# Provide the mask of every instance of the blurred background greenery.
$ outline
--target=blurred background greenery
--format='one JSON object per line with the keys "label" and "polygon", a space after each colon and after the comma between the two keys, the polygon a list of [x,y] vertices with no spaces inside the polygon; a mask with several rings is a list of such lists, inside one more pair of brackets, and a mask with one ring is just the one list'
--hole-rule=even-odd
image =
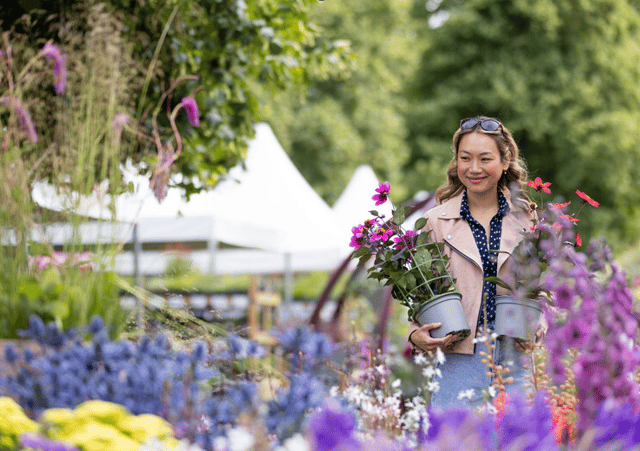
{"label": "blurred background greenery", "polygon": [[[54,97],[51,83],[41,84],[29,94],[34,120],[49,127],[37,147],[21,148],[22,158],[38,165],[38,171],[23,170],[22,188],[35,179],[56,179],[71,172],[74,188],[87,193],[101,180],[109,177],[111,193],[126,189],[118,183],[118,161],[133,160],[141,173],[151,173],[158,159],[154,144],[130,138],[116,154],[94,152],[101,137],[87,137],[83,164],[63,147],[50,145],[72,130],[90,130],[91,121],[100,122],[101,134],[111,126],[96,109],[90,118],[73,102],[87,97],[87,72],[94,42],[102,38],[117,64],[119,87],[112,98],[101,99],[97,89],[91,94],[114,111],[125,111],[148,132],[151,128],[148,109],[155,106],[172,80],[184,75],[197,75],[200,79],[179,85],[174,100],[195,91],[203,126],[191,128],[182,114],[177,124],[186,146],[171,170],[184,176],[179,184],[187,195],[215,185],[226,172],[244,158],[255,121],[268,121],[297,168],[328,204],[333,204],[359,165],[370,164],[379,179],[391,181],[393,203],[402,204],[421,190],[432,191],[444,182],[445,169],[451,157],[451,138],[461,118],[482,114],[500,118],[513,133],[529,166],[530,175],[552,183],[553,194],[577,203],[576,188],[588,194],[601,205],[581,215],[580,232],[585,240],[604,235],[633,278],[640,276],[640,4],[638,0],[379,0],[370,3],[351,0],[109,0],[22,0],[0,6],[1,28],[10,33],[16,65],[27,61],[49,39],[66,53],[81,56],[69,69],[70,91],[61,98]],[[247,289],[248,277],[207,277],[176,261],[161,278],[147,281],[149,289],[187,287],[215,291]],[[330,275],[325,272],[296,275],[295,299],[316,299]],[[18,209],[3,208],[3,222],[12,224],[34,212],[35,206],[24,204]],[[169,123],[160,116],[160,134],[170,133]],[[90,71],[96,84],[112,75]],[[9,286],[17,279],[5,275],[2,283]],[[43,212],[37,212],[42,220],[53,220]]]}

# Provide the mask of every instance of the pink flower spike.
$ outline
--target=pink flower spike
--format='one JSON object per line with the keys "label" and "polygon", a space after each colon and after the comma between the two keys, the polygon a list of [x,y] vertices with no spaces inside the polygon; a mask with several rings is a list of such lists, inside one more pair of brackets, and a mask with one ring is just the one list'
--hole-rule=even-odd
{"label": "pink flower spike", "polygon": [[376,201],[375,206],[380,205],[386,202],[390,191],[390,184],[387,180],[386,182],[380,182],[379,187],[374,190],[378,193],[371,198]]}
{"label": "pink flower spike", "polygon": [[36,132],[35,127],[31,119],[29,114],[24,106],[18,99],[10,96],[5,96],[0,99],[3,105],[8,108],[13,110],[19,117],[25,132],[32,143],[35,144],[38,142],[38,136]]}
{"label": "pink flower spike", "polygon": [[588,203],[594,207],[598,207],[599,203],[586,194],[578,190],[576,190],[576,194],[584,201],[582,202]]}
{"label": "pink flower spike", "polygon": [[198,108],[195,100],[191,97],[184,97],[182,100],[182,104],[185,109],[186,110],[189,122],[193,127],[197,127],[200,125]]}
{"label": "pink flower spike", "polygon": [[54,73],[54,89],[57,94],[61,94],[65,92],[67,74],[66,61],[59,48],[52,44],[48,43],[41,49],[44,56],[52,61]]}

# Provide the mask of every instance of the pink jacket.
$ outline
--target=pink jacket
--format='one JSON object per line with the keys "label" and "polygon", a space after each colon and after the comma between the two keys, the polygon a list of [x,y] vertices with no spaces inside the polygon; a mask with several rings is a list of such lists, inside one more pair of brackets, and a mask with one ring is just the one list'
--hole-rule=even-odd
{"label": "pink jacket", "polygon": [[[483,274],[481,258],[469,225],[460,215],[460,209],[463,194],[461,193],[428,211],[425,215],[427,219],[426,230],[432,230],[430,239],[439,242],[446,242],[445,252],[450,258],[450,272],[456,279],[456,287],[462,295],[462,304],[471,332],[470,336],[458,343],[452,349],[445,351],[452,353],[473,354],[474,346],[472,341],[475,336],[478,316],[482,300]],[[498,276],[508,281],[508,275],[511,264],[511,253],[522,238],[521,231],[531,228],[534,212],[525,212],[512,204],[510,200],[510,191],[504,191],[511,211],[503,218],[500,249],[498,256]],[[506,294],[503,288],[496,286],[497,294]],[[416,328],[417,324],[411,324],[409,333]]]}

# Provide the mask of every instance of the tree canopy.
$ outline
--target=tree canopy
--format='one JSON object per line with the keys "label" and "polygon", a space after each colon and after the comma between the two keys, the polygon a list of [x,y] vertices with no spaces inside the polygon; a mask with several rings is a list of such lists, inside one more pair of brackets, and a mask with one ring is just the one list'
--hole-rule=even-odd
{"label": "tree canopy", "polygon": [[576,188],[587,193],[602,204],[599,209],[582,216],[581,228],[587,236],[605,234],[615,245],[637,241],[639,231],[640,173],[640,15],[636,3],[625,0],[464,0],[428,1],[429,11],[425,11],[423,2],[416,2],[416,11],[423,15],[446,17],[443,23],[427,32],[428,45],[415,76],[406,91],[411,104],[407,121],[410,135],[411,155],[405,167],[410,185],[432,190],[444,182],[445,168],[451,157],[451,138],[461,118],[483,114],[498,117],[513,132],[533,177],[537,176],[552,183],[553,193],[575,201]]}
{"label": "tree canopy", "polygon": [[[137,108],[132,113],[148,131],[151,127],[147,108],[156,106],[173,81],[185,75],[193,75],[199,78],[178,85],[163,107],[169,108],[179,102],[182,96],[194,94],[200,111],[202,124],[199,128],[190,127],[184,115],[178,116],[178,128],[185,142],[184,150],[172,169],[184,175],[180,183],[187,194],[200,189],[193,181],[197,177],[204,186],[213,186],[221,175],[245,157],[247,139],[253,136],[253,123],[259,119],[255,86],[263,86],[273,90],[302,87],[317,78],[326,78],[344,71],[348,49],[341,43],[315,39],[318,35],[315,25],[308,17],[309,6],[317,0],[111,0],[102,4],[121,22],[120,33],[131,46],[133,58],[142,69],[142,81],[136,86]],[[14,27],[14,33],[28,33],[31,42],[43,43],[50,38],[65,51],[68,42],[60,42],[61,30],[77,19],[79,11],[96,2],[60,0],[45,2],[20,2],[16,5],[4,5],[0,11],[0,17],[4,31]],[[145,161],[141,169],[152,170],[157,160],[154,146],[138,143],[133,152],[126,156],[138,163]],[[171,136],[170,124],[159,115],[159,125],[165,135]],[[72,29],[76,33],[90,33],[88,22]],[[21,13],[26,13],[27,21],[18,19]]]}

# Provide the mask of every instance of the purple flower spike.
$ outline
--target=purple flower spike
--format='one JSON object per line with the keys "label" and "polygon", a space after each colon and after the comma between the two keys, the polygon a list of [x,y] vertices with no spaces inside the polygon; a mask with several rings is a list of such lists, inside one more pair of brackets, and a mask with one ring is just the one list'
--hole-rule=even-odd
{"label": "purple flower spike", "polygon": [[376,201],[375,206],[380,205],[386,202],[390,191],[390,184],[388,181],[383,183],[380,181],[379,186],[375,191],[379,194],[372,196],[372,199]]}
{"label": "purple flower spike", "polygon": [[19,117],[22,124],[24,130],[30,140],[34,144],[38,142],[38,136],[36,132],[35,127],[31,119],[29,114],[24,106],[18,99],[10,96],[5,96],[1,98],[2,104],[6,107],[14,111]]}
{"label": "purple flower spike", "polygon": [[199,114],[196,102],[192,97],[183,97],[182,102],[183,106],[186,110],[189,122],[193,127],[198,127],[200,124],[199,118]]}
{"label": "purple flower spike", "polygon": [[52,61],[54,73],[54,89],[57,94],[62,94],[65,90],[67,74],[66,63],[66,59],[57,46],[47,43],[42,50],[44,56]]}

